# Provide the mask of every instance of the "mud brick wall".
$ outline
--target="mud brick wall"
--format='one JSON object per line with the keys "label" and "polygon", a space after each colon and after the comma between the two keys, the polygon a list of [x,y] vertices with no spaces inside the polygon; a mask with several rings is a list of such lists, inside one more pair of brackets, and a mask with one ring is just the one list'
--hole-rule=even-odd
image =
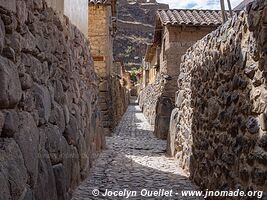
{"label": "mud brick wall", "polygon": [[176,98],[175,108],[172,112],[168,142],[168,150],[171,155],[175,156],[180,160],[181,166],[189,171],[193,180],[204,189],[226,189],[233,188],[262,190],[266,192],[267,184],[267,93],[266,85],[267,79],[267,12],[266,1],[258,0],[248,6],[246,10],[241,12],[239,16],[232,19],[215,31],[208,35],[191,47],[183,57],[178,80],[178,88]]}
{"label": "mud brick wall", "polygon": [[86,177],[93,162],[98,153],[104,145],[104,139],[100,119],[100,112],[98,108],[98,79],[94,70],[89,44],[84,35],[66,18],[62,22],[57,15],[40,0],[11,0],[6,4],[0,4],[0,189],[0,199],[34,199],[43,200],[69,199],[72,191],[78,184],[82,180]]}

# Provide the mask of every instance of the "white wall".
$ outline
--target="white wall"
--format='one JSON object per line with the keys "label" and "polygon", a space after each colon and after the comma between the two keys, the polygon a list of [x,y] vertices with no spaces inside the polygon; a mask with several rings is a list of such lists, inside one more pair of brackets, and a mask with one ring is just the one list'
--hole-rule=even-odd
{"label": "white wall", "polygon": [[64,14],[70,18],[71,22],[75,25],[84,33],[87,38],[88,34],[88,0],[63,0],[65,1],[64,6]]}
{"label": "white wall", "polygon": [[76,25],[80,30],[80,31],[84,33],[87,38],[88,32],[88,0],[46,0],[47,4],[51,7],[56,11],[62,14],[64,13],[67,17],[68,16],[72,24]]}

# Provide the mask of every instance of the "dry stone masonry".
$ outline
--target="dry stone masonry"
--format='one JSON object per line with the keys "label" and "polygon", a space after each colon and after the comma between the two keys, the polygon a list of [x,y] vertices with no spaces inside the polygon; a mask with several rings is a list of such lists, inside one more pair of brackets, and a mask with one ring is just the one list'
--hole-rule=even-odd
{"label": "dry stone masonry", "polygon": [[267,191],[267,120],[266,116],[267,108],[266,88],[267,76],[267,0],[256,0],[241,13],[215,31],[208,35],[191,47],[183,57],[178,82],[178,90],[176,96],[175,108],[172,112],[169,137],[168,138],[168,150],[170,154],[179,158],[181,166],[189,171],[193,180],[204,189],[220,189],[224,190],[238,188],[243,189]]}
{"label": "dry stone masonry", "polygon": [[142,90],[139,96],[139,105],[148,121],[151,125],[155,125],[156,113],[156,109],[158,101],[159,98],[162,92],[162,85],[158,79],[156,82],[149,85]]}
{"label": "dry stone masonry", "polygon": [[119,78],[116,76],[112,76],[111,79],[111,86],[112,104],[112,110],[113,120],[112,127],[113,129],[116,127],[126,111],[129,104],[130,97],[129,90],[124,87],[121,83]]}
{"label": "dry stone masonry", "polygon": [[100,123],[100,112],[98,108],[98,79],[94,71],[93,63],[90,54],[89,44],[84,35],[66,18],[62,21],[57,15],[40,0],[11,0],[4,4],[0,4],[0,164],[0,200],[15,199],[30,199],[43,200],[69,199],[71,191],[86,177],[94,159],[99,151],[104,145],[104,140]]}

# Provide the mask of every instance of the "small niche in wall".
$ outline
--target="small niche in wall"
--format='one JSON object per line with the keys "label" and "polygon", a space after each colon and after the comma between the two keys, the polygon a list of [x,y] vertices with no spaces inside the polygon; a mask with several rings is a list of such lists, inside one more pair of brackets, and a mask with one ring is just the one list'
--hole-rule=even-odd
{"label": "small niche in wall", "polygon": [[93,60],[96,61],[104,61],[104,56],[93,56]]}

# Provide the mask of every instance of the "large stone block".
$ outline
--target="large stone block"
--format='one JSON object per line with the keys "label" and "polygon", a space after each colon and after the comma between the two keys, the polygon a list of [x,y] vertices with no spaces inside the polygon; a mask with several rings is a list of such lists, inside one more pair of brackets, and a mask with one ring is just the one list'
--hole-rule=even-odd
{"label": "large stone block", "polygon": [[18,113],[14,110],[7,110],[9,111],[5,111],[5,119],[4,123],[5,122],[3,127],[3,131],[2,135],[5,137],[13,137],[16,132],[18,131],[19,127],[19,118]]}
{"label": "large stone block", "polygon": [[0,86],[1,84],[0,93],[0,108],[14,108],[19,102],[21,98],[22,94],[21,84],[20,84],[18,72],[15,66],[12,62],[5,58],[1,56],[0,57]]}
{"label": "large stone block", "polygon": [[70,120],[69,124],[66,125],[66,128],[63,134],[66,139],[69,145],[70,144],[77,145],[77,142],[79,137],[78,126],[78,122],[76,118],[72,115],[70,115]]}
{"label": "large stone block", "polygon": [[38,172],[39,170],[38,176],[37,183],[35,187],[34,195],[35,199],[45,199],[58,200],[57,196],[56,183],[54,174],[53,170],[52,165],[48,156],[47,157],[48,153],[44,148],[44,146],[42,146],[42,150],[38,153],[40,153],[40,156],[38,166]]}
{"label": "large stone block", "polygon": [[35,186],[37,182],[38,170],[38,161],[39,153],[38,155],[39,141],[39,131],[32,116],[28,113],[26,112],[22,112],[20,113],[19,114],[19,130],[14,136],[15,140],[19,146],[21,150],[28,173],[29,177],[29,179],[28,183],[33,187]]}
{"label": "large stone block", "polygon": [[0,2],[0,6],[4,7],[6,9],[15,13],[16,11],[16,0],[1,0]]}
{"label": "large stone block", "polygon": [[57,125],[57,127],[58,127],[61,134],[64,132],[66,125],[65,117],[63,108],[58,104],[55,102],[53,103],[53,107],[49,120],[49,122],[55,125]]}
{"label": "large stone block", "polygon": [[0,156],[1,154],[0,161],[1,165],[0,166],[0,183],[1,187],[0,194],[0,198],[1,200],[12,199],[18,199],[22,196],[28,180],[28,176],[26,167],[24,166],[25,161],[23,158],[23,156],[19,147],[14,140],[15,139],[6,139],[0,138]]}
{"label": "large stone block", "polygon": [[5,116],[1,111],[0,113],[0,137],[2,134],[2,129],[4,125],[5,121]]}
{"label": "large stone block", "polygon": [[0,52],[1,54],[4,47],[5,37],[5,27],[3,22],[0,16]]}
{"label": "large stone block", "polygon": [[55,177],[55,181],[56,185],[57,193],[58,200],[66,200],[67,198],[67,190],[65,177],[66,177],[64,168],[62,164],[61,163],[53,166],[53,170]]}
{"label": "large stone block", "polygon": [[51,112],[51,99],[50,94],[47,88],[48,87],[46,87],[42,85],[34,84],[33,91],[33,95],[35,99],[35,104],[39,114],[40,122],[42,124],[46,122],[48,122]]}
{"label": "large stone block", "polygon": [[63,157],[66,150],[66,141],[65,139],[59,131],[57,126],[48,124],[41,127],[40,128],[40,134],[42,134],[46,136],[45,148],[47,151],[49,155],[52,165],[55,165],[63,162]]}

